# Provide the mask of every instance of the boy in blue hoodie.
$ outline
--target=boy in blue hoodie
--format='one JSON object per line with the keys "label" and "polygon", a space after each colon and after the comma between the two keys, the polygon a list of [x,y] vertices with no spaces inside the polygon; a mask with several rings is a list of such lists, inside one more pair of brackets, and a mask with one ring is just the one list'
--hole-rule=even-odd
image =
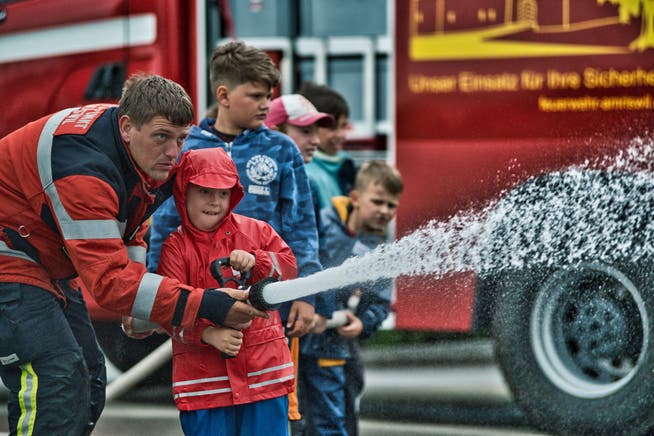
{"label": "boy in blue hoodie", "polygon": [[[290,138],[282,133],[270,130],[264,124],[270,105],[273,88],[279,83],[279,72],[265,52],[237,40],[221,45],[214,51],[210,64],[210,78],[217,102],[217,118],[203,118],[199,127],[193,126],[182,151],[216,147],[223,148],[234,161],[246,195],[233,212],[266,222],[272,226],[292,249],[296,257],[300,278],[322,270],[318,258],[318,238],[311,194],[302,156]],[[148,270],[156,271],[163,240],[180,225],[180,219],[173,201],[169,199],[153,214],[148,257]],[[301,336],[309,331],[313,323],[314,299],[311,295],[281,307],[280,312],[290,337]]]}
{"label": "boy in blue hoodie", "polygon": [[[196,149],[220,147],[224,149],[236,164],[240,180],[245,189],[245,196],[233,211],[239,214],[269,223],[290,247],[296,257],[299,277],[307,276],[322,270],[318,258],[318,236],[311,192],[302,155],[291,139],[285,134],[268,129],[264,124],[270,107],[272,91],[279,83],[279,72],[265,52],[238,41],[231,41],[216,48],[210,62],[210,78],[217,105],[216,118],[204,118],[199,127],[193,126],[181,152]],[[153,214],[148,256],[148,270],[155,271],[158,264],[162,242],[181,222],[173,201],[169,199]],[[313,326],[315,297],[309,296],[283,305],[279,311],[288,337],[297,338],[309,332]],[[294,394],[290,395],[289,419],[296,422],[300,419]],[[294,339],[290,350],[296,360],[299,353],[298,342]]]}

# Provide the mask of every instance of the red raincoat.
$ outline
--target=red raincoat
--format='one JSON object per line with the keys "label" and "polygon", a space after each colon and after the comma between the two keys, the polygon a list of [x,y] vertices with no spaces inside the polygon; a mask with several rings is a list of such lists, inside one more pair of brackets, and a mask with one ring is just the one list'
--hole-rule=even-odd
{"label": "red raincoat", "polygon": [[[214,259],[229,256],[233,249],[245,250],[255,255],[256,263],[251,272],[250,284],[270,276],[280,279],[294,278],[297,274],[296,261],[291,249],[267,223],[230,212],[243,196],[243,189],[238,180],[238,174],[232,161],[221,148],[210,148],[186,152],[181,160],[173,193],[183,224],[164,241],[158,268],[159,273],[202,288],[219,287],[218,282],[211,276],[210,265]],[[173,345],[173,394],[179,410],[194,410],[229,406],[279,397],[293,391],[294,368],[278,312],[271,310],[269,319],[256,318],[244,333],[243,343],[237,357],[223,360],[219,351],[201,342],[200,334],[210,323],[202,318],[192,329],[175,329],[170,332],[174,338]],[[225,186],[233,186],[229,213],[214,232],[201,232],[191,225],[186,210],[186,188],[190,180],[199,176],[209,176],[224,180]],[[234,272],[223,268],[225,279],[233,277]]]}

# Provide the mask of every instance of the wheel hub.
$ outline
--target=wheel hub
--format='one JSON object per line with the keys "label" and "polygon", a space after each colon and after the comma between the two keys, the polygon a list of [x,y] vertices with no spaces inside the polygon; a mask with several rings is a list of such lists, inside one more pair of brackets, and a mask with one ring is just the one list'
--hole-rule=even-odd
{"label": "wheel hub", "polygon": [[566,312],[566,316],[570,317],[571,321],[563,325],[566,342],[575,345],[578,359],[587,364],[591,364],[599,359],[606,359],[611,360],[624,353],[629,331],[625,317],[625,313],[615,301],[600,296],[582,302],[582,307],[575,303]]}
{"label": "wheel hub", "polygon": [[543,284],[533,306],[531,322],[531,342],[537,362],[549,379],[563,391],[581,398],[597,398],[609,395],[622,387],[632,378],[647,347],[649,325],[644,304],[637,289],[627,277],[615,268],[599,264],[584,264],[576,267],[558,271]]}

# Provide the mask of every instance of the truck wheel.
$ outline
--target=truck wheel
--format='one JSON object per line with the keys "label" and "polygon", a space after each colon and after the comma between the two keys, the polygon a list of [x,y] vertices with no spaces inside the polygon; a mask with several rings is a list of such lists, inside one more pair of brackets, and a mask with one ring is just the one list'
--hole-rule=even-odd
{"label": "truck wheel", "polygon": [[633,435],[644,434],[654,421],[654,365],[653,346],[654,296],[651,291],[654,277],[650,265],[607,265],[599,263],[587,263],[559,270],[535,269],[507,274],[500,283],[494,328],[499,363],[517,404],[522,407],[534,425],[542,430],[559,434],[626,434]]}

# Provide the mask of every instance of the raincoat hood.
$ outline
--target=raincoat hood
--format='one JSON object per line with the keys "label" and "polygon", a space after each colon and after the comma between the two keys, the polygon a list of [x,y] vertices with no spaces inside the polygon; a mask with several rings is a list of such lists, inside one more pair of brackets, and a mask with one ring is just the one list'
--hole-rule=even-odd
{"label": "raincoat hood", "polygon": [[232,189],[228,216],[244,196],[244,190],[240,182],[235,164],[222,148],[207,148],[187,151],[183,154],[180,160],[173,192],[176,206],[185,227],[191,226],[186,209],[186,192],[189,183],[208,188],[217,189]]}

